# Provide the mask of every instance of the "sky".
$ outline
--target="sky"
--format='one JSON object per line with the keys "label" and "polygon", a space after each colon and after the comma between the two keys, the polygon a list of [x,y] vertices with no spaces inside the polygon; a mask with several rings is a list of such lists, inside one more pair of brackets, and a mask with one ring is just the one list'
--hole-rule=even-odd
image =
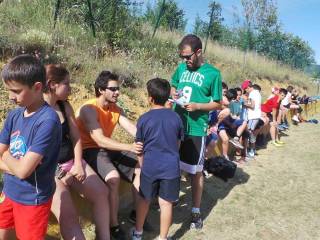
{"label": "sky", "polygon": [[[278,12],[280,22],[283,30],[298,36],[307,42],[315,52],[315,57],[317,64],[320,64],[320,29],[319,25],[320,21],[320,0],[277,0]],[[185,16],[188,21],[186,29],[186,32],[192,32],[193,28],[194,20],[197,14],[199,14],[200,18],[207,21],[209,17],[207,16],[208,6],[211,0],[176,0],[180,8],[182,8],[185,12]],[[233,19],[232,14],[234,11],[233,6],[237,7],[238,11],[241,11],[241,0],[215,0],[220,3],[222,7],[222,13],[226,23],[232,23]],[[155,2],[155,0],[149,0],[150,3]]]}

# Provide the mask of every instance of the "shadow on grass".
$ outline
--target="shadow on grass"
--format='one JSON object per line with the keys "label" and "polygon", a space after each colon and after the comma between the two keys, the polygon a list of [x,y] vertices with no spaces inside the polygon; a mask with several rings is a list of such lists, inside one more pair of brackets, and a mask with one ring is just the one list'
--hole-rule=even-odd
{"label": "shadow on grass", "polygon": [[[203,195],[202,194],[201,214],[205,225],[205,220],[211,212],[218,201],[224,199],[231,191],[235,186],[240,185],[246,183],[249,179],[251,177],[240,168],[237,169],[235,176],[227,182],[223,182],[223,181],[213,176],[209,178],[205,179]],[[191,217],[192,199],[192,194],[190,185],[190,181],[188,179],[181,181],[181,186],[179,203],[174,209],[173,224],[182,224],[178,229],[174,226],[171,227],[170,235],[175,239],[180,239],[189,229]],[[154,203],[151,205],[148,217],[148,221],[155,230],[151,232],[144,232],[144,239],[152,239],[156,238],[159,234],[160,228],[160,214],[158,205]]]}

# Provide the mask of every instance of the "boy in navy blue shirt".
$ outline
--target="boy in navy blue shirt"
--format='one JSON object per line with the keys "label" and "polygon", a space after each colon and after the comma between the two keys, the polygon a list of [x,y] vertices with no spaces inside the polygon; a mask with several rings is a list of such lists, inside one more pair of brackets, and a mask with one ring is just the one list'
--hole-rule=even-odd
{"label": "boy in navy blue shirt", "polygon": [[0,199],[0,239],[8,239],[14,227],[18,239],[32,240],[44,239],[46,232],[52,199],[55,189],[55,183],[54,178],[61,139],[61,125],[55,110],[50,107],[43,99],[43,91],[46,81],[45,69],[38,59],[30,55],[21,55],[12,59],[9,63],[5,65],[1,74],[5,86],[9,92],[9,98],[12,102],[16,103],[19,107],[11,111],[7,117],[0,135],[0,170],[4,172],[4,184]]}
{"label": "boy in navy blue shirt", "polygon": [[140,240],[142,237],[143,225],[149,209],[150,202],[155,196],[159,196],[159,202],[161,214],[160,219],[160,234],[159,239],[167,239],[167,235],[172,221],[172,203],[178,200],[180,187],[179,148],[180,141],[183,137],[183,125],[179,116],[170,109],[164,107],[169,97],[171,88],[168,81],[160,78],[155,78],[147,82],[148,100],[151,105],[151,109],[140,117],[137,124],[136,142],[143,142],[143,154],[138,158],[141,168],[140,185],[139,192],[141,196],[137,203],[136,209],[137,211],[137,219],[135,228],[132,232],[132,240]]}

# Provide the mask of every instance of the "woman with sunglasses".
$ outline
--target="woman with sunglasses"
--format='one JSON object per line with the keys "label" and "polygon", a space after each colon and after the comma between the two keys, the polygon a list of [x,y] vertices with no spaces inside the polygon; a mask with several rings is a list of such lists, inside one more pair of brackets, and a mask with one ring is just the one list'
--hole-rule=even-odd
{"label": "woman with sunglasses", "polygon": [[84,240],[85,238],[78,220],[77,212],[73,204],[70,192],[69,187],[78,192],[92,203],[93,218],[96,228],[96,239],[110,239],[110,234],[108,226],[109,220],[108,189],[90,166],[86,164],[82,157],[82,146],[79,131],[77,127],[73,109],[67,99],[71,92],[70,83],[70,75],[66,68],[59,65],[46,65],[47,87],[44,96],[49,105],[55,109],[60,119],[62,127],[62,141],[58,159],[58,166],[55,179],[56,183],[56,190],[53,199],[51,210],[56,217],[60,225],[60,231],[63,239],[70,239]]}

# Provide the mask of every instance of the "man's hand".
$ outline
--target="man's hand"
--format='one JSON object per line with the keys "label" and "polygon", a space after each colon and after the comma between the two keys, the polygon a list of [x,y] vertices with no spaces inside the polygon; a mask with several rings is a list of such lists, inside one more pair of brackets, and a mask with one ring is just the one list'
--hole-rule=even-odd
{"label": "man's hand", "polygon": [[83,182],[85,180],[86,176],[82,163],[80,164],[74,164],[70,171],[69,172],[70,174],[76,178],[79,182]]}
{"label": "man's hand", "polygon": [[199,105],[198,103],[189,103],[182,106],[189,112],[193,112],[194,111],[200,110]]}
{"label": "man's hand", "polygon": [[141,142],[136,142],[132,144],[132,147],[130,151],[138,155],[142,154],[143,150],[143,143]]}

